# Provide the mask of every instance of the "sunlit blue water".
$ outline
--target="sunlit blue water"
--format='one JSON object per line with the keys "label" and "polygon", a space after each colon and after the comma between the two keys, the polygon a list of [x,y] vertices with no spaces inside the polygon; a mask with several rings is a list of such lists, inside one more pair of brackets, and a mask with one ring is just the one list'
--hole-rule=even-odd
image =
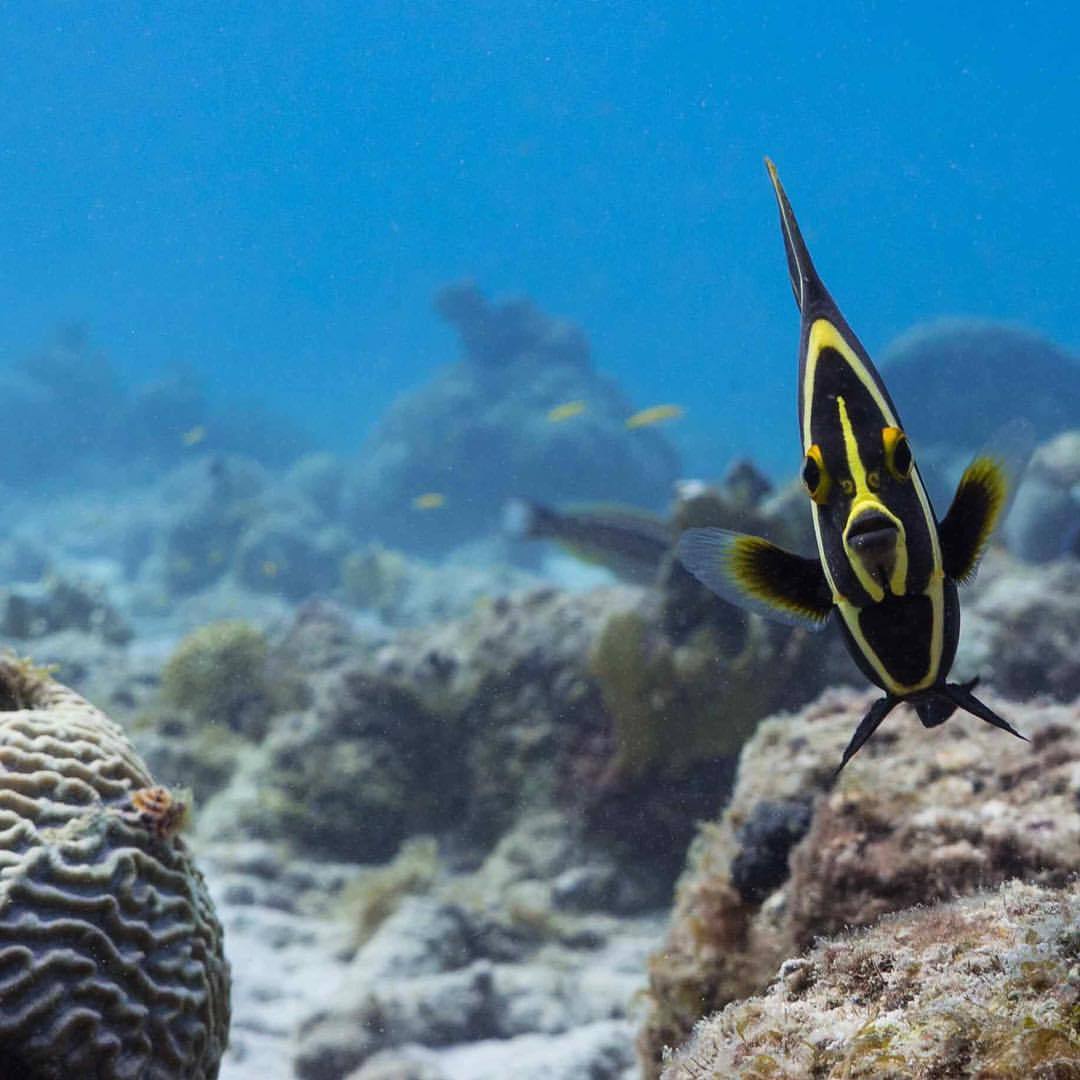
{"label": "sunlit blue water", "polygon": [[202,371],[218,395],[250,394],[291,414],[333,450],[352,451],[390,401],[456,352],[454,336],[431,311],[431,294],[444,281],[471,276],[491,295],[527,293],[545,310],[577,319],[589,332],[597,365],[619,377],[637,406],[677,401],[689,414],[671,434],[681,444],[687,473],[719,473],[732,451],[749,451],[773,470],[789,470],[796,454],[793,376],[797,328],[763,156],[775,158],[827,283],[873,354],[916,319],[964,312],[1018,320],[1072,348],[1080,341],[1075,252],[1080,247],[1077,16],[1057,16],[1050,5],[981,5],[976,14],[942,5],[830,5],[828,13],[801,5],[465,3],[322,3],[282,5],[21,4],[0,11],[0,203],[4,241],[0,263],[0,350],[10,362],[38,345],[60,321],[83,320],[126,378],[135,380],[178,360]]}

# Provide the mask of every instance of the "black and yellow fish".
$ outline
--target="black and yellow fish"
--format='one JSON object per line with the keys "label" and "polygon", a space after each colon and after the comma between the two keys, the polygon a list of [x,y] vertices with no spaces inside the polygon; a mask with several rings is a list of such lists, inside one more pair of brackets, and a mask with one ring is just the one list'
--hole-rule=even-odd
{"label": "black and yellow fish", "polygon": [[840,768],[860,749],[898,702],[910,702],[927,729],[943,723],[958,707],[1007,732],[1024,737],[971,693],[976,681],[962,684],[946,682],[955,655],[960,620],[957,584],[971,579],[992,531],[1000,522],[1032,444],[1029,426],[1020,421],[966,468],[945,519],[937,520],[896,409],[876,369],[818,277],[773,163],[766,161],[778,202],[792,287],[801,316],[798,404],[804,458],[800,477],[809,496],[818,557],[797,556],[758,537],[716,529],[689,529],[678,540],[678,557],[697,578],[722,597],[788,621],[821,626],[831,617],[841,625],[849,651],[864,674],[886,692],[863,717],[844,753]]}

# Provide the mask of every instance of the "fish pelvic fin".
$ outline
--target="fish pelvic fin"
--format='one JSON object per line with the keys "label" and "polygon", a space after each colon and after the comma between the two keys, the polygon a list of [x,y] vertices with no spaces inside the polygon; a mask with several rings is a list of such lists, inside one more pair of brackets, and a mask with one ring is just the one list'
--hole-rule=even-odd
{"label": "fish pelvic fin", "polygon": [[766,157],[765,162],[777,201],[791,284],[796,303],[800,312],[804,312],[810,300],[817,296],[828,295],[814,266],[786,193],[780,181],[776,167],[770,158]]}
{"label": "fish pelvic fin", "polygon": [[843,753],[841,762],[834,773],[834,780],[852,758],[870,738],[895,706],[900,703],[900,698],[888,695],[875,701],[860,722]]}
{"label": "fish pelvic fin", "polygon": [[679,560],[702,584],[728,602],[752,610],[777,621],[819,629],[823,627],[833,608],[832,595],[819,560],[795,555],[759,537],[717,528],[692,528],[680,535],[676,550]]}
{"label": "fish pelvic fin", "polygon": [[1017,420],[1009,423],[996,434],[990,443],[965,469],[949,509],[939,528],[945,574],[962,583],[972,580],[991,537],[1006,515],[1034,446],[1035,435],[1033,426],[1027,420]]}

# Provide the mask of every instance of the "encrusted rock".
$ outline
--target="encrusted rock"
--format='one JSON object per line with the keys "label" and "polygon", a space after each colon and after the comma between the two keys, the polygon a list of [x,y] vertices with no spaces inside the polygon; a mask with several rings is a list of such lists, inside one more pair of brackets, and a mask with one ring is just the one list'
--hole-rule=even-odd
{"label": "encrusted rock", "polygon": [[871,929],[823,941],[799,961],[788,961],[766,995],[735,1003],[699,1026],[692,1040],[663,1071],[663,1080],[699,1080],[703,1077],[743,1078],[841,1076],[857,1080],[907,1080],[912,1077],[1074,1078],[1080,1075],[1080,934],[1080,884],[1061,891],[1013,882],[993,891],[928,909],[921,908],[887,917]]}
{"label": "encrusted rock", "polygon": [[198,1080],[216,1077],[228,1034],[230,977],[222,949],[222,933],[202,878],[177,831],[185,814],[179,795],[157,787],[119,727],[83,699],[24,662],[0,657],[0,1075],[7,1080],[65,1080],[91,1076],[101,1080]]}
{"label": "encrusted rock", "polygon": [[[1027,745],[961,712],[929,732],[906,707],[892,716],[833,783],[843,748],[872,698],[866,694],[832,690],[800,713],[767,719],[744,749],[733,797],[719,824],[706,825],[691,851],[690,865],[680,884],[669,938],[650,963],[651,1011],[638,1043],[648,1075],[656,1075],[664,1048],[681,1046],[700,1017],[763,989],[785,958],[798,954],[818,937],[869,924],[889,912],[948,899],[1016,877],[1055,887],[1064,886],[1080,865],[1080,704],[1019,703],[986,698],[1032,741]],[[750,875],[754,888],[747,888],[747,866],[757,864],[763,823],[776,817],[776,806],[811,806],[809,828],[787,854],[768,864],[767,872]]]}
{"label": "encrusted rock", "polygon": [[1062,433],[1037,449],[1026,472],[1005,526],[1005,533],[1011,550],[1030,562],[1043,562],[1067,554],[1080,557],[1080,428]]}
{"label": "encrusted rock", "polygon": [[1034,695],[1048,695],[1060,701],[1070,701],[1080,694],[1080,654],[1075,646],[1080,637],[1080,560],[1068,558],[1035,568],[1018,562],[999,552],[993,552],[985,561],[965,603],[961,637],[954,674],[959,680],[980,674],[989,678],[999,691],[1020,701]]}

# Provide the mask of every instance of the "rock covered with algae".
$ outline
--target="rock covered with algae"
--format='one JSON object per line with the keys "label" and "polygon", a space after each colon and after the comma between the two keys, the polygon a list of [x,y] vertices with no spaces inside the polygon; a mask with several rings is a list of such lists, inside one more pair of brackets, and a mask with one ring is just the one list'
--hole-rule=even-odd
{"label": "rock covered with algae", "polygon": [[807,954],[785,962],[766,994],[733,1004],[698,1026],[692,1041],[663,1069],[663,1080],[697,1080],[709,1076],[748,1080],[837,1076],[883,1080],[947,1077],[971,1077],[1058,1080],[1080,1076],[1080,883],[1062,890],[1010,882],[996,889],[933,908],[919,908],[887,917],[870,929],[821,941]]}
{"label": "rock covered with algae", "polygon": [[834,782],[841,751],[871,698],[866,693],[832,690],[797,714],[768,718],[744,748],[732,798],[720,821],[702,828],[679,886],[668,938],[650,962],[650,1007],[638,1044],[647,1076],[657,1076],[665,1050],[683,1045],[695,1023],[732,1002],[762,992],[784,960],[801,953],[820,937],[872,924],[888,913],[945,901],[1016,878],[1053,888],[1065,887],[1080,865],[1080,703],[989,701],[1032,741],[1027,745],[962,713],[928,732],[906,708],[885,724]]}
{"label": "rock covered with algae", "polygon": [[177,796],[157,787],[118,725],[72,691],[51,680],[46,673],[10,656],[0,658],[0,1076],[6,1080],[57,1080],[74,1077],[141,1080],[216,1077],[228,1034],[230,977],[220,927],[202,877],[177,831],[184,812]]}

